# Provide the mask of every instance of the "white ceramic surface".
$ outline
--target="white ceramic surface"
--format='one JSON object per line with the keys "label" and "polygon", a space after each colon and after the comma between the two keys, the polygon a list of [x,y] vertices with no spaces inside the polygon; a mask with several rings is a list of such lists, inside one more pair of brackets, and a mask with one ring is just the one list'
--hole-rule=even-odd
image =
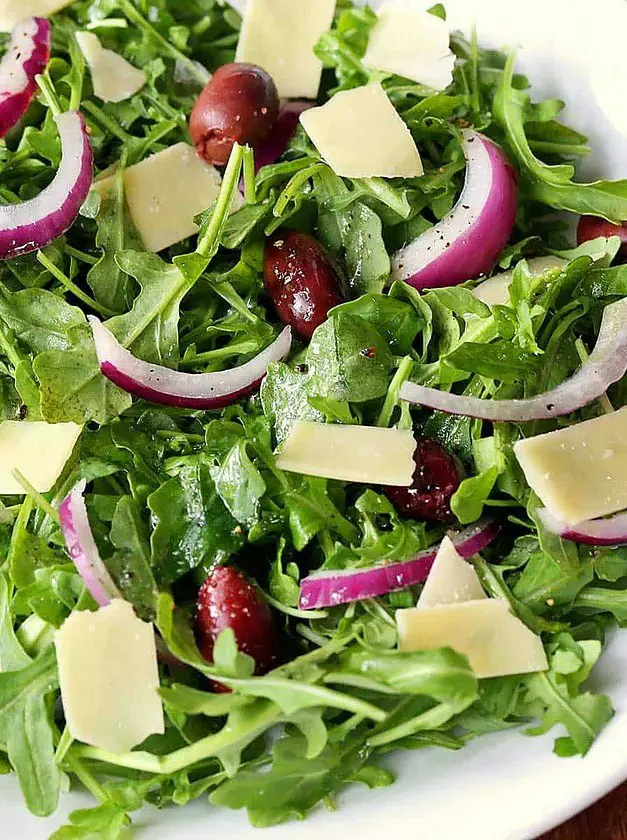
{"label": "white ceramic surface", "polygon": [[[593,675],[594,688],[609,692],[618,712],[586,758],[558,759],[552,755],[552,737],[528,738],[517,731],[483,737],[458,753],[431,750],[396,755],[388,760],[400,778],[391,788],[370,792],[355,786],[344,793],[337,813],[318,812],[307,821],[256,832],[248,826],[244,813],[214,810],[204,802],[166,812],[146,811],[138,820],[140,840],[191,840],[202,836],[246,840],[262,837],[266,840],[316,840],[350,834],[364,840],[379,840],[383,836],[429,837],[435,840],[530,840],[592,803],[627,777],[627,631],[616,635]],[[517,44],[521,47],[519,67],[530,75],[538,95],[561,96],[569,103],[566,117],[572,125],[590,135],[593,153],[581,169],[585,176],[627,177],[627,121],[624,92],[624,53],[627,46],[627,0],[447,0],[450,21],[467,32],[476,18],[481,42],[490,45]],[[0,777],[0,836],[9,840],[45,840],[73,808],[86,806],[87,798],[76,794],[64,798],[62,809],[50,820],[40,821],[25,813],[14,779]]]}

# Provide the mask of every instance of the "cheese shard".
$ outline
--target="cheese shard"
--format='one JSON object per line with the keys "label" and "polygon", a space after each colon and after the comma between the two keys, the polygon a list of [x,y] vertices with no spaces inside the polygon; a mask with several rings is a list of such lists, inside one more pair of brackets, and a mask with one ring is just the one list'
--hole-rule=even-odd
{"label": "cheese shard", "polygon": [[410,486],[415,468],[413,457],[416,444],[412,431],[362,426],[325,424],[308,421],[296,421],[277,456],[277,465],[283,470],[314,476],[351,482],[379,484],[397,486]]}
{"label": "cheese shard", "polygon": [[114,752],[125,752],[140,744],[150,735],[164,733],[164,720],[161,700],[158,694],[159,678],[153,625],[138,620],[130,603],[117,599],[95,612],[84,611],[72,613],[55,635],[55,640],[62,700],[68,729],[74,738],[90,745]]}
{"label": "cheese shard", "polygon": [[602,416],[559,430],[518,441],[514,446],[514,452],[530,486],[549,510],[571,526],[585,520],[610,515],[627,508],[627,406],[611,414]]}
{"label": "cheese shard", "polygon": [[12,476],[12,471],[17,468],[38,492],[48,492],[54,486],[71,454],[82,431],[82,426],[72,423],[51,424],[41,421],[32,422],[12,421],[3,421],[0,425],[0,495],[24,494],[24,487]]}
{"label": "cheese shard", "polygon": [[[474,295],[480,300],[489,306],[500,305],[509,305],[509,288],[513,278],[514,268],[497,274],[478,284],[473,290]],[[551,269],[562,268],[567,264],[566,260],[553,256],[544,256],[531,259],[527,261],[528,267],[532,277],[536,277]]]}
{"label": "cheese shard", "polygon": [[80,31],[75,33],[75,37],[81,51],[89,67],[95,95],[104,101],[117,103],[128,99],[143,87],[146,81],[145,74],[113,50],[104,48],[96,35],[90,32]]}
{"label": "cheese shard", "polygon": [[450,538],[445,536],[440,545],[433,565],[430,571],[416,606],[426,608],[445,604],[458,603],[487,598],[474,567],[460,556]]}
{"label": "cheese shard", "polygon": [[318,93],[323,66],[312,50],[321,36],[330,28],[334,15],[336,0],[259,0],[247,0],[236,55],[236,61],[255,64],[263,68],[272,76],[281,97],[315,99]]}
{"label": "cheese shard", "polygon": [[396,111],[380,83],[373,83],[362,87],[340,92],[322,106],[304,111],[300,117],[301,124],[321,155],[338,176],[350,178],[385,177],[417,177],[423,174],[423,165],[417,148],[409,129]]}
{"label": "cheese shard", "polygon": [[[221,185],[221,178],[217,169],[203,161],[189,144],[181,142],[144,160],[126,170],[124,176],[125,197],[131,217],[147,250],[157,252],[199,232],[193,218],[209,207],[218,196]],[[114,175],[94,182],[93,187],[104,199],[114,183]]]}
{"label": "cheese shard", "polygon": [[0,0],[0,32],[11,32],[14,26],[31,16],[47,17],[67,6],[73,1],[71,0]]}
{"label": "cheese shard", "polygon": [[443,90],[452,83],[455,56],[449,48],[450,34],[447,22],[428,12],[415,0],[391,0],[383,4],[378,12],[378,21],[371,32],[363,63],[370,68],[396,74],[437,90]]}
{"label": "cheese shard", "polygon": [[396,610],[396,615],[401,651],[420,651],[449,647],[466,656],[477,677],[486,678],[543,671],[548,668],[547,658],[540,638],[529,630],[523,622],[512,614],[506,601],[497,599],[486,599],[446,605]]}

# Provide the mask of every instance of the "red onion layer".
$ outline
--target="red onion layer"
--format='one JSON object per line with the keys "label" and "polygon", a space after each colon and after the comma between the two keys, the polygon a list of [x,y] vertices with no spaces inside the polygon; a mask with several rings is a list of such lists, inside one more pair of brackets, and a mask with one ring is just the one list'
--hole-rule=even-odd
{"label": "red onion layer", "polygon": [[48,20],[42,18],[30,17],[15,26],[12,32],[8,49],[0,63],[0,137],[4,137],[9,130],[18,122],[27,110],[37,89],[36,76],[44,72],[50,58],[51,43],[50,32],[51,28]]}
{"label": "red onion layer", "polygon": [[412,383],[404,383],[400,390],[400,396],[403,400],[448,413],[498,422],[522,422],[547,419],[562,416],[581,408],[602,396],[610,385],[620,380],[627,371],[627,298],[609,305],[605,308],[597,341],[593,351],[577,373],[553,389],[528,399],[495,400],[470,397],[446,392]]}
{"label": "red onion layer", "polygon": [[478,277],[491,271],[509,239],[514,225],[517,202],[517,174],[502,149],[492,141],[472,129],[462,131],[462,146],[467,163],[465,184],[456,206],[445,218],[395,254],[392,259],[391,280],[403,280],[420,290],[429,288],[451,286]]}
{"label": "red onion layer", "polygon": [[99,606],[107,606],[112,599],[122,597],[101,558],[89,523],[83,494],[86,484],[84,480],[75,486],[61,503],[59,507],[60,526],[66,543],[67,550],[75,566],[90,593]]}
{"label": "red onion layer", "polygon": [[586,520],[574,525],[569,525],[545,508],[537,510],[538,515],[546,530],[566,540],[584,544],[603,546],[615,546],[627,544],[627,513],[620,513],[605,519]]}
{"label": "red onion layer", "polygon": [[265,376],[269,365],[286,357],[291,350],[291,331],[289,327],[284,329],[275,341],[252,360],[241,366],[225,371],[198,374],[186,373],[149,363],[139,359],[121,345],[112,333],[95,317],[89,315],[101,372],[119,387],[137,397],[164,405],[202,409],[215,409],[224,407],[254,392]]}
{"label": "red onion layer", "polygon": [[90,190],[92,181],[92,152],[82,114],[76,111],[68,111],[55,117],[61,141],[62,153],[61,163],[53,180],[40,194],[28,201],[0,206],[0,259],[8,259],[43,248],[68,230],[75,220]]}
{"label": "red onion layer", "polygon": [[[341,604],[380,596],[422,583],[426,580],[435,559],[439,545],[435,545],[406,561],[359,569],[332,571],[315,573],[301,580],[299,606],[304,610],[335,606]],[[461,557],[468,559],[483,549],[494,540],[501,527],[497,520],[487,517],[460,532],[450,534],[453,543]]]}
{"label": "red onion layer", "polygon": [[257,173],[262,167],[276,163],[282,155],[295,132],[299,124],[299,117],[302,112],[314,106],[316,102],[306,101],[282,101],[278,117],[274,127],[268,138],[255,149],[255,169]]}

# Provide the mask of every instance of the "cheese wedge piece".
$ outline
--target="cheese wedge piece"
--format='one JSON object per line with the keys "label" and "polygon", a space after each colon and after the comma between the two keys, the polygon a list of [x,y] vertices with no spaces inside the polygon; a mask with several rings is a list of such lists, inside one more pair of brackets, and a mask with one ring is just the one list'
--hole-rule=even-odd
{"label": "cheese wedge piece", "polygon": [[24,489],[11,473],[15,469],[19,470],[38,492],[46,492],[52,489],[67,462],[82,431],[82,426],[72,423],[51,424],[41,421],[34,422],[4,421],[0,425],[0,495],[24,494]]}
{"label": "cheese wedge piece", "polygon": [[47,17],[67,6],[73,1],[71,0],[0,0],[0,32],[10,32],[16,24],[31,16]]}
{"label": "cheese wedge piece", "polygon": [[112,50],[104,48],[96,35],[90,32],[80,31],[75,34],[76,40],[90,70],[95,95],[106,102],[119,102],[128,99],[143,87],[146,81],[144,73],[129,62],[122,56]]}
{"label": "cheese wedge piece", "polygon": [[338,176],[350,178],[383,177],[416,177],[423,174],[422,160],[409,129],[397,112],[379,82],[361,87],[338,93],[322,106],[304,111],[300,117],[300,122],[324,159]]}
{"label": "cheese wedge piece", "polygon": [[[478,284],[473,290],[475,296],[490,307],[496,305],[509,305],[509,288],[513,278],[514,268],[497,274]],[[562,268],[567,264],[566,260],[553,256],[544,256],[531,259],[527,261],[528,267],[532,276],[536,277],[551,269]]]}
{"label": "cheese wedge piece", "polygon": [[413,457],[416,444],[412,431],[362,426],[325,424],[308,421],[296,421],[277,456],[277,465],[284,470],[308,475],[359,483],[367,483],[397,486],[410,486],[415,468]]}
{"label": "cheese wedge piece", "polygon": [[158,694],[159,680],[154,631],[152,625],[137,619],[130,603],[117,599],[95,612],[84,611],[72,613],[55,635],[55,642],[63,707],[69,731],[76,740],[113,752],[125,752],[140,744],[150,735],[164,733],[164,720],[161,700]]}
{"label": "cheese wedge piece", "polygon": [[449,647],[466,656],[477,677],[485,678],[542,671],[548,668],[547,658],[540,638],[530,631],[523,622],[512,614],[506,601],[495,599],[485,599],[453,604],[397,610],[396,615],[401,651],[421,651]]}
{"label": "cheese wedge piece", "polygon": [[573,525],[584,520],[610,515],[627,507],[627,406],[611,414],[602,416],[556,431],[518,441],[514,446],[514,452],[529,484],[549,510],[569,525]]}
{"label": "cheese wedge piece", "polygon": [[279,95],[284,98],[304,98],[315,99],[318,93],[323,66],[312,50],[319,39],[330,27],[333,20],[336,0],[260,0],[247,0],[236,55],[236,61],[256,64],[266,70],[272,77],[277,87]]}
{"label": "cheese wedge piece", "polygon": [[442,540],[433,564],[418,601],[417,606],[423,608],[453,603],[459,603],[487,598],[474,567],[460,556],[450,538],[446,535]]}
{"label": "cheese wedge piece", "polygon": [[443,90],[452,83],[455,58],[449,47],[450,34],[447,22],[428,12],[415,0],[390,0],[383,4],[378,12],[378,21],[371,32],[367,50],[363,60],[367,67],[399,75],[436,90]]}
{"label": "cheese wedge piece", "polygon": [[[125,170],[124,181],[125,196],[131,217],[147,250],[157,252],[199,232],[193,218],[209,207],[218,196],[221,185],[221,177],[217,169],[203,161],[189,144],[181,142]],[[94,182],[93,187],[104,199],[114,183],[114,175]]]}

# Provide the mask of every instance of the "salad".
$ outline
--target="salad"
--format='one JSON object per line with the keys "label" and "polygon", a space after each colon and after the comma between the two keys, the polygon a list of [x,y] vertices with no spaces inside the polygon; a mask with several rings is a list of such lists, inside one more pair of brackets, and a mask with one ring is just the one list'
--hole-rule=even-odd
{"label": "salad", "polygon": [[627,181],[580,183],[574,164],[589,152],[585,137],[560,122],[561,100],[534,101],[513,52],[496,52],[449,28],[444,7],[389,0],[377,12],[346,0],[249,0],[242,14],[222,0],[32,0],[26,21],[21,0],[7,0],[0,11],[4,56],[0,65],[0,664],[0,771],[16,775],[27,808],[38,817],[52,814],[68,784],[88,790],[95,801],[52,835],[57,840],[122,837],[137,810],[206,801],[217,808],[246,809],[253,826],[270,826],[335,804],[348,783],[384,788],[395,780],[385,754],[428,747],[456,750],[482,734],[518,726],[522,737],[555,730],[558,756],[584,755],[613,714],[611,701],[585,686],[613,625],[627,622],[627,265]]}

